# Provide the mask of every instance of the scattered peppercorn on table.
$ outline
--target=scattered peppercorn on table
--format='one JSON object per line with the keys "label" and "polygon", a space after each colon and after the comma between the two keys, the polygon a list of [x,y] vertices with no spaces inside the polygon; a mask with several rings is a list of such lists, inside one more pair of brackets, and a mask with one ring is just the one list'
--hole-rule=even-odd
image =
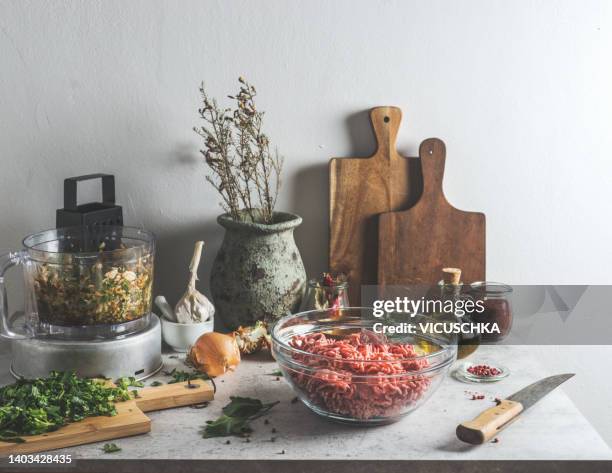
{"label": "scattered peppercorn on table", "polygon": [[[469,360],[481,358],[497,361],[510,369],[512,375],[497,383],[467,384],[448,377],[425,405],[399,422],[384,426],[364,428],[337,424],[316,415],[295,399],[295,394],[282,377],[277,376],[277,365],[265,355],[246,356],[235,372],[216,379],[217,391],[214,400],[206,407],[176,409],[151,413],[153,428],[151,433],[115,440],[121,451],[104,454],[103,443],[86,445],[55,451],[59,454],[71,454],[73,459],[284,460],[562,460],[612,459],[612,451],[563,391],[563,387],[555,390],[525,413],[515,424],[504,430],[495,441],[476,447],[464,444],[455,437],[455,427],[493,405],[496,398],[502,398],[541,378],[552,374],[540,366],[530,347],[514,346],[481,346]],[[265,402],[281,401],[264,415],[251,423],[253,431],[249,438],[229,437],[203,438],[199,432],[208,420],[218,419],[230,396],[253,397]],[[8,348],[3,343],[0,358],[0,383],[5,384],[14,382],[9,373]],[[182,362],[184,355],[164,354],[165,370],[189,370]],[[146,386],[171,380],[169,376],[161,373],[145,381]],[[581,382],[579,372],[571,382]]]}

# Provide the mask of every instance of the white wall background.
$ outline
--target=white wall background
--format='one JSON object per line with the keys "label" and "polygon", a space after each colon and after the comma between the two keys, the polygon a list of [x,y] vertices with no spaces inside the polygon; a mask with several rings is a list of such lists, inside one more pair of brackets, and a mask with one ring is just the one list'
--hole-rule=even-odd
{"label": "white wall background", "polygon": [[268,112],[267,130],[286,158],[285,185],[278,208],[299,212],[305,220],[297,235],[310,274],[324,270],[327,256],[327,160],[333,156],[369,155],[375,147],[364,110],[377,105],[399,105],[405,114],[398,145],[403,152],[414,156],[421,140],[435,135],[444,139],[448,150],[445,190],[450,201],[461,209],[484,211],[487,216],[488,278],[519,283],[612,283],[610,264],[612,233],[609,204],[612,200],[612,132],[612,3],[607,1],[201,1],[1,1],[0,6],[0,157],[0,247],[16,247],[26,233],[54,226],[54,210],[62,204],[62,180],[69,176],[100,171],[117,174],[119,202],[124,205],[127,223],[146,226],[160,235],[159,288],[173,296],[181,290],[192,240],[203,237],[210,245],[204,264],[209,267],[223,233],[214,220],[219,211],[217,196],[203,179],[206,171],[198,153],[200,142],[190,128],[197,124],[198,84],[204,79],[211,94],[222,97],[236,89],[238,75],[243,74],[259,87],[259,106]]}
{"label": "white wall background", "polygon": [[[62,205],[62,182],[65,177],[94,172],[116,173],[119,202],[124,205],[127,224],[144,225],[159,234],[158,288],[173,300],[184,287],[188,261],[195,238],[208,241],[203,283],[223,233],[214,220],[219,211],[218,199],[204,179],[205,169],[198,155],[199,141],[190,128],[197,124],[198,84],[204,79],[211,94],[221,97],[234,91],[237,77],[243,73],[259,88],[259,106],[268,112],[267,130],[286,158],[285,185],[278,208],[299,212],[305,220],[296,234],[310,275],[325,269],[327,255],[327,163],[330,156],[368,156],[375,146],[364,111],[375,105],[399,105],[405,113],[398,146],[406,154],[414,156],[421,140],[435,135],[445,140],[448,152],[445,190],[450,201],[459,208],[487,213],[488,278],[516,283],[612,283],[612,219],[609,212],[612,199],[612,1],[520,1],[280,1],[52,1],[0,0],[0,248],[17,247],[25,234],[54,226],[54,210]],[[605,422],[588,391],[601,385],[596,373],[573,388],[582,409],[612,438],[612,426]],[[591,366],[590,358],[571,356],[575,365]],[[85,194],[97,196],[88,185]]]}

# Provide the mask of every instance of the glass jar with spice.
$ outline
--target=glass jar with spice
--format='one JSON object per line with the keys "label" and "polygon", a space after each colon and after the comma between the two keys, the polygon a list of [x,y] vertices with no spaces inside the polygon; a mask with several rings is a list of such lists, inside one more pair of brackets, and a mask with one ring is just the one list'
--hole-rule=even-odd
{"label": "glass jar with spice", "polygon": [[312,279],[308,281],[306,292],[303,298],[300,310],[302,312],[312,310],[335,309],[346,308],[350,306],[348,296],[348,284],[345,275],[332,276],[330,273],[324,273],[320,278]]}
{"label": "glass jar with spice", "polygon": [[510,296],[513,290],[511,286],[501,283],[480,281],[470,284],[470,293],[477,301],[481,301],[484,309],[482,312],[474,312],[473,316],[474,322],[496,324],[500,333],[483,333],[483,340],[494,342],[501,341],[508,335],[511,330],[513,318]]}

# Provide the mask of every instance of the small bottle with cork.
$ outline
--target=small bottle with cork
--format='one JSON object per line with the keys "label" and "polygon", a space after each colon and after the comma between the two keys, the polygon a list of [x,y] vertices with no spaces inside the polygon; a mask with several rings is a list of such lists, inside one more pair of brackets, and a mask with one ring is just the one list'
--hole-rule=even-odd
{"label": "small bottle with cork", "polygon": [[[461,269],[457,268],[442,268],[443,279],[439,281],[440,299],[443,303],[449,300],[453,302],[453,307],[458,308],[460,305],[462,308],[464,304],[457,304],[458,301],[474,300],[471,296],[462,292],[463,284],[461,281]],[[458,336],[458,359],[464,358],[475,352],[479,345],[481,340],[481,333],[465,333],[462,331]],[[469,323],[473,321],[471,313],[467,310],[460,313],[455,309],[454,320]]]}

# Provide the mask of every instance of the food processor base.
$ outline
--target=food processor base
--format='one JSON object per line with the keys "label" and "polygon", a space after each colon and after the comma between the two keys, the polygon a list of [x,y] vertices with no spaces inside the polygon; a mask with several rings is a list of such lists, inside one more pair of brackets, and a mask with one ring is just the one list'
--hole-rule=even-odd
{"label": "food processor base", "polygon": [[152,376],[162,368],[161,345],[161,326],[157,316],[151,314],[149,326],[142,331],[128,335],[123,338],[94,340],[78,340],[30,338],[12,341],[12,358],[11,373],[17,378],[34,378],[47,376],[50,371],[74,371],[79,375],[85,377],[100,377],[114,379],[125,376],[132,376],[139,380]]}

